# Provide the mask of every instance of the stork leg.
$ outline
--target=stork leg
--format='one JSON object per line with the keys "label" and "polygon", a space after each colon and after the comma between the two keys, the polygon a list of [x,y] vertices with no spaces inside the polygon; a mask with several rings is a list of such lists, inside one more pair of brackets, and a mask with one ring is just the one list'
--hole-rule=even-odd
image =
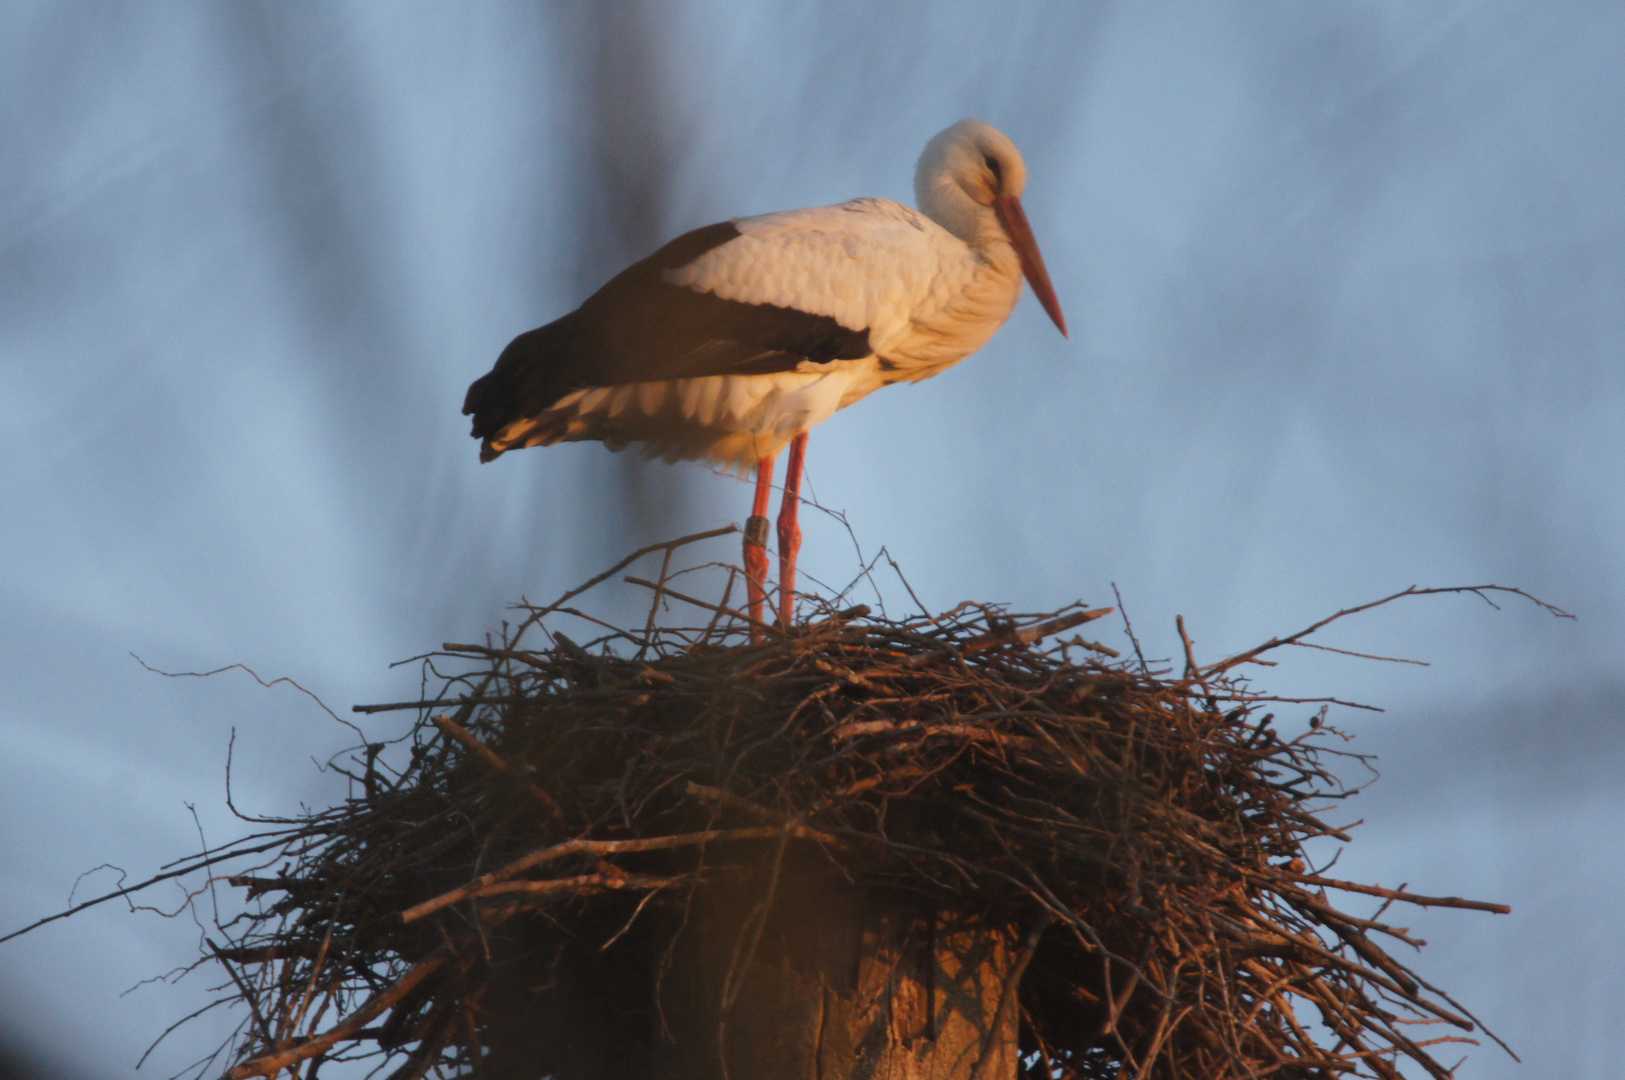
{"label": "stork leg", "polygon": [[[744,530],[743,553],[750,617],[758,623],[763,622],[769,561],[766,549],[769,523],[767,516],[775,459],[774,455],[759,459],[756,476],[756,485],[752,514],[748,519]],[[758,639],[760,632],[753,626],[750,634],[753,641]]]}
{"label": "stork leg", "polygon": [[801,533],[798,522],[799,494],[808,435],[804,432],[794,438],[791,443],[777,527],[778,547],[780,562],[779,588],[780,592],[779,623],[787,631],[793,624],[797,556],[801,542]]}

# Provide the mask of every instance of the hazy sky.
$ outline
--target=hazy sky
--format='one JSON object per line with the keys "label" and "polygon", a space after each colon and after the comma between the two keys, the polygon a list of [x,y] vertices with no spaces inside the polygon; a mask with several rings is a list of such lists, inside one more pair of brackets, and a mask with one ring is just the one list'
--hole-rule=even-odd
{"label": "hazy sky", "polygon": [[[1211,658],[1409,585],[1518,584],[1580,615],[1577,623],[1461,597],[1406,602],[1333,632],[1328,644],[1433,661],[1422,669],[1305,653],[1257,676],[1262,688],[1364,699],[1389,711],[1334,713],[1386,775],[1347,810],[1366,819],[1341,867],[1349,876],[1511,903],[1512,917],[1434,911],[1409,920],[1431,943],[1417,967],[1496,1026],[1528,1064],[1475,1050],[1462,1076],[1612,1078],[1625,1051],[1625,931],[1625,349],[1625,8],[1604,2],[857,3],[580,3],[556,5],[238,3],[211,6],[14,3],[0,9],[0,813],[0,930],[60,908],[81,871],[112,862],[139,876],[198,845],[238,832],[223,804],[226,743],[236,729],[235,795],[243,807],[282,814],[341,792],[311,765],[354,739],[300,694],[238,677],[165,681],[135,663],[192,671],[238,662],[299,681],[336,708],[411,695],[415,676],[388,663],[495,627],[516,598],[547,599],[644,543],[742,518],[749,487],[701,466],[649,464],[590,444],[526,451],[482,467],[457,408],[511,336],[563,314],[618,268],[678,232],[723,218],[874,194],[909,200],[914,160],[930,135],[966,114],[1001,126],[1027,156],[1029,213],[1074,333],[1063,340],[1029,297],[985,351],[929,383],[880,393],[818,429],[809,456],[810,493],[847,517],[865,556],[887,546],[927,606],[981,598],[1039,611],[1120,589],[1150,652],[1170,655],[1176,613]],[[151,1037],[202,1001],[207,978],[120,992],[196,957],[197,926],[110,907],[0,947],[0,1033],[77,1077],[126,1076]],[[857,562],[844,527],[810,511],[802,566],[844,584]],[[173,1036],[143,1072],[164,1077],[212,1049],[227,1025],[207,1018]]]}

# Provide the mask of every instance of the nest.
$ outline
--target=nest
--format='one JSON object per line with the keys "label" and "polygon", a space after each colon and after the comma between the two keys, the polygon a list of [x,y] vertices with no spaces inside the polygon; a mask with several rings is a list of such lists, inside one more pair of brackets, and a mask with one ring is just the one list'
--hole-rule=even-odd
{"label": "nest", "polygon": [[[417,709],[408,758],[373,742],[347,758],[353,797],[210,856],[257,857],[259,869],[230,878],[252,901],[209,947],[250,1016],[233,1051],[235,1079],[375,1055],[399,1077],[478,1074],[486,1060],[504,959],[521,947],[541,968],[580,947],[612,968],[621,953],[659,964],[699,890],[768,885],[800,854],[865,888],[1012,929],[1019,988],[999,1007],[1019,1009],[1020,1072],[1029,1079],[1399,1076],[1404,1059],[1439,1079],[1452,1072],[1434,1056],[1476,1029],[1474,1017],[1387,950],[1421,944],[1382,918],[1391,902],[1506,911],[1496,905],[1407,893],[1325,877],[1326,855],[1349,836],[1322,816],[1349,792],[1331,767],[1364,764],[1319,717],[1298,737],[1280,733],[1269,710],[1280,700],[1255,691],[1238,669],[1291,637],[1216,664],[1163,671],[1076,635],[1074,629],[1107,612],[1074,607],[1032,618],[973,603],[936,617],[885,619],[864,608],[832,611],[785,634],[687,594],[662,574],[655,600],[701,611],[706,626],[618,631],[580,645],[550,626],[563,604],[535,610],[484,645],[450,645],[423,660],[440,689],[419,700],[365,709]],[[1333,897],[1352,897],[1367,913],[1349,913]]]}

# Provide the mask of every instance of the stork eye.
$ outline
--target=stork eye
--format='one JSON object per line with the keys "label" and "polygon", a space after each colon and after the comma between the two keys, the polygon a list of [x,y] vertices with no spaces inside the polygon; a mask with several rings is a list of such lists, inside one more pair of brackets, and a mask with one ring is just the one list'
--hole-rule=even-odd
{"label": "stork eye", "polygon": [[1002,174],[1000,164],[996,158],[991,155],[984,155],[984,161],[988,168],[992,174],[997,187],[1002,187]]}

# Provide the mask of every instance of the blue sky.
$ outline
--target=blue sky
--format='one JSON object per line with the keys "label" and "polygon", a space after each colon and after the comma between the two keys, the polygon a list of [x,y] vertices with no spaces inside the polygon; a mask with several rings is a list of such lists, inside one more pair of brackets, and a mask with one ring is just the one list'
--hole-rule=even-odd
{"label": "blue sky", "polygon": [[[112,862],[137,875],[237,828],[223,807],[225,747],[237,730],[236,794],[244,806],[281,813],[340,793],[314,766],[353,737],[297,693],[236,677],[164,681],[134,662],[191,671],[239,662],[305,684],[333,706],[401,698],[413,677],[388,663],[496,626],[509,600],[550,597],[647,542],[741,519],[749,487],[698,465],[666,466],[584,445],[527,451],[481,467],[458,405],[510,337],[567,311],[619,267],[683,230],[728,217],[874,195],[910,200],[914,158],[933,132],[973,114],[1011,134],[1030,166],[1026,205],[1074,333],[1062,340],[1030,297],[984,351],[929,383],[876,394],[813,433],[807,476],[819,503],[844,513],[866,555],[885,544],[927,606],[981,598],[1038,611],[1121,592],[1151,653],[1172,655],[1178,613],[1212,658],[1408,585],[1518,584],[1580,615],[1576,623],[1460,597],[1407,602],[1335,630],[1328,644],[1431,661],[1425,669],[1305,653],[1257,676],[1262,687],[1367,700],[1388,712],[1334,715],[1386,774],[1349,809],[1365,823],[1342,864],[1352,876],[1511,903],[1514,915],[1418,914],[1431,945],[1419,967],[1490,1020],[1530,1064],[1475,1051],[1463,1076],[1613,1076],[1625,1006],[1616,898],[1625,877],[1625,260],[1625,10],[1606,3],[893,3],[645,3],[608,5],[242,4],[212,7],[15,3],[0,13],[0,809],[0,925],[15,926],[60,907],[81,871]],[[0,947],[0,1033],[78,1077],[123,1077],[157,1031],[201,1001],[205,979],[120,993],[195,957],[197,926],[109,908]],[[844,526],[813,511],[801,560],[810,575],[845,583],[857,562]],[[206,1019],[173,1037],[146,1070],[165,1076],[210,1049],[224,1028]]]}

